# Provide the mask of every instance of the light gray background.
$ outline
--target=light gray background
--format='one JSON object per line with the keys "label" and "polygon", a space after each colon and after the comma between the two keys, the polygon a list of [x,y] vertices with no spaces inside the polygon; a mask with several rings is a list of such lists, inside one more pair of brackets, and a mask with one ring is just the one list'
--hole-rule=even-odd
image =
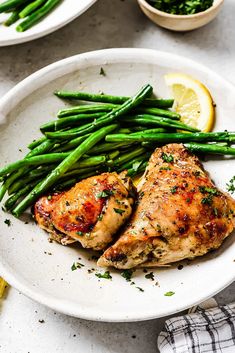
{"label": "light gray background", "polygon": [[[72,55],[97,49],[117,47],[138,47],[162,50],[184,55],[208,66],[235,84],[235,26],[234,22],[235,4],[234,0],[226,0],[224,7],[218,18],[211,24],[199,30],[183,34],[174,33],[158,28],[147,19],[141,12],[135,0],[99,0],[95,5],[79,18],[64,28],[44,38],[28,43],[11,47],[0,48],[0,97],[4,94],[18,82],[37,70],[53,62]],[[117,324],[89,322],[73,318],[57,313],[38,304],[25,297],[12,288],[7,291],[5,299],[0,302],[0,353],[53,353],[57,352],[70,353],[150,353],[157,352],[157,335],[163,327],[164,319],[135,323]],[[215,297],[221,304],[230,302],[235,300],[235,283]],[[45,320],[44,324],[38,321]]]}

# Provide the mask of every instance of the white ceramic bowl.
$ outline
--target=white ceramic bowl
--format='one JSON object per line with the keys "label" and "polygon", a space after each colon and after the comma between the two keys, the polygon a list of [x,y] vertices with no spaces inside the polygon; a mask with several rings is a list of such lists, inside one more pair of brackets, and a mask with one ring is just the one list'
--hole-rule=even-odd
{"label": "white ceramic bowl", "polygon": [[213,20],[217,15],[221,9],[223,4],[224,0],[214,0],[213,6],[205,11],[192,15],[177,15],[169,14],[165,12],[158,10],[152,6],[145,0],[137,0],[142,10],[148,18],[158,25],[165,28],[175,31],[188,31],[196,29],[201,27],[207,24]]}
{"label": "white ceramic bowl", "polygon": [[[85,11],[93,4],[98,0],[64,0],[61,4],[56,7],[51,13],[30,29],[26,31],[21,33],[17,32],[15,28],[18,22],[9,27],[5,26],[1,24],[9,17],[9,14],[0,14],[0,46],[5,46],[17,44],[30,41],[44,36],[57,30],[70,22],[80,15]],[[0,0],[0,3],[6,1],[4,0]]]}
{"label": "white ceramic bowl", "polygon": [[[94,261],[89,261],[90,252],[77,246],[64,247],[55,243],[49,243],[47,234],[31,222],[27,224],[1,211],[0,216],[0,274],[13,286],[29,297],[58,311],[81,318],[105,321],[127,321],[146,320],[178,312],[214,295],[232,282],[235,277],[234,255],[235,251],[234,236],[230,236],[219,250],[188,263],[180,272],[176,266],[154,270],[155,282],[145,279],[142,270],[136,271],[133,279],[137,285],[132,286],[116,271],[111,270],[112,280],[98,279],[93,273],[89,274],[87,270],[93,267],[97,268]],[[39,135],[39,126],[50,119],[54,119],[59,108],[66,104],[52,94],[55,89],[72,89],[96,92],[100,91],[113,94],[131,95],[147,82],[153,85],[155,94],[169,98],[169,93],[164,81],[163,75],[170,72],[184,72],[192,75],[206,84],[210,90],[217,105],[217,119],[215,130],[234,129],[235,94],[234,87],[212,71],[190,60],[167,53],[141,49],[110,49],[78,55],[55,63],[35,73],[14,87],[0,102],[0,139],[1,165],[14,161],[23,155],[19,148],[26,152],[26,145]],[[204,163],[218,186],[225,190],[226,184],[234,174],[235,159],[214,158]],[[81,269],[70,271],[74,261],[81,261],[85,266]],[[175,295],[167,297],[163,295],[169,291],[174,291]],[[6,218],[11,220],[10,228],[3,222]],[[105,70],[106,76],[99,75],[101,66]],[[135,286],[143,287],[144,292],[140,292]],[[154,285],[157,280],[160,286]]]}

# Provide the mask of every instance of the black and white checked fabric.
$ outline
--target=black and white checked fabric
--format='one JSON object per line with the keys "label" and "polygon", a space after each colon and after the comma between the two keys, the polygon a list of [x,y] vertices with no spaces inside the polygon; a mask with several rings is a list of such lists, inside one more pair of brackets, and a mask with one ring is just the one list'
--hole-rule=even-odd
{"label": "black and white checked fabric", "polygon": [[179,317],[172,318],[166,321],[165,326],[165,330],[161,332],[158,338],[158,346],[161,353],[235,353],[235,303],[224,306],[206,310],[199,307],[195,313]]}

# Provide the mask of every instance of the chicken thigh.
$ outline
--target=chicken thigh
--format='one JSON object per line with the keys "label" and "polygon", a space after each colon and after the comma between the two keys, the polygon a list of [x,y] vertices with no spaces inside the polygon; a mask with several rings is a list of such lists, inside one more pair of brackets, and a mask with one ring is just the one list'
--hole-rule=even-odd
{"label": "chicken thigh", "polygon": [[107,249],[99,260],[97,265],[104,266],[113,266],[120,269],[126,269],[138,266],[161,266],[187,258],[192,258],[206,254],[210,250],[218,248],[226,237],[235,229],[235,201],[227,194],[217,189],[202,166],[198,158],[190,153],[182,144],[170,144],[156,150],[152,155],[145,173],[138,188],[139,194],[136,208],[129,222],[114,245]]}
{"label": "chicken thigh", "polygon": [[91,248],[97,250],[104,249],[112,241],[115,234],[131,214],[135,196],[134,189],[130,178],[126,177],[124,173],[119,175],[116,173],[103,173],[103,174],[85,179],[76,184],[73,188],[65,192],[42,197],[35,203],[35,218],[40,227],[52,234],[52,238],[60,242],[64,245],[77,241],[81,243],[84,248]]}

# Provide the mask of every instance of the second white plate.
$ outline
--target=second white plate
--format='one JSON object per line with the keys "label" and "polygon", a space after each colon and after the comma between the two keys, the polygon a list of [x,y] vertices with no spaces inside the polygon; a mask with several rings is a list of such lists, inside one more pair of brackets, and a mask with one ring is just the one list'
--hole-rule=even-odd
{"label": "second white plate", "polygon": [[[5,46],[17,44],[30,41],[41,37],[53,32],[62,27],[73,20],[84,12],[93,4],[98,0],[63,0],[51,13],[30,29],[26,31],[21,33],[17,32],[15,28],[19,21],[15,24],[9,27],[4,26],[3,23],[11,14],[0,14],[0,46]],[[4,2],[6,0],[1,0],[0,3]]]}

